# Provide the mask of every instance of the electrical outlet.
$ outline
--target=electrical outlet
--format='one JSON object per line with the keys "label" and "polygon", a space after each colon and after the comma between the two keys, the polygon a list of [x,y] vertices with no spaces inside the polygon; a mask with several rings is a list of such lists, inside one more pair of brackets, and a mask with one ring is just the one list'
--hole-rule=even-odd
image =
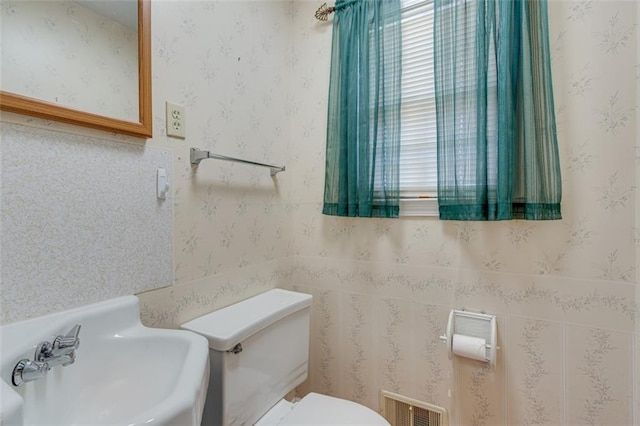
{"label": "electrical outlet", "polygon": [[170,136],[184,139],[186,133],[185,120],[185,116],[184,107],[181,105],[175,104],[168,101],[166,103],[166,130],[167,136]]}

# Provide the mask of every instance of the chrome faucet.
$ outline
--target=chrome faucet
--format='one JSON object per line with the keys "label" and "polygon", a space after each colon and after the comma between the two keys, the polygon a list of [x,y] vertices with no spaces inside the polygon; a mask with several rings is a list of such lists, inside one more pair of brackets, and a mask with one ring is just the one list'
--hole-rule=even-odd
{"label": "chrome faucet", "polygon": [[19,386],[25,382],[32,381],[44,376],[52,367],[58,365],[67,366],[74,363],[76,355],[75,351],[79,346],[80,341],[78,336],[82,325],[76,324],[65,336],[59,335],[52,341],[42,341],[36,348],[33,361],[27,359],[23,359],[18,362],[14,368],[12,376],[12,381],[14,386]]}

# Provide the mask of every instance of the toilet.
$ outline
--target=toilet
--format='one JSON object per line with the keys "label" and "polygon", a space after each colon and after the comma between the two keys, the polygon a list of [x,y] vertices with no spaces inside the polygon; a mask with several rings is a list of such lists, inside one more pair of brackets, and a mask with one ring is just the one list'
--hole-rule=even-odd
{"label": "toilet", "polygon": [[274,289],[185,323],[181,328],[203,335],[209,340],[210,370],[209,384],[203,416],[202,425],[289,425],[390,425],[387,421],[375,411],[354,402],[315,393],[310,393],[295,404],[282,398],[306,379],[308,372],[309,338],[311,295],[279,289]]}

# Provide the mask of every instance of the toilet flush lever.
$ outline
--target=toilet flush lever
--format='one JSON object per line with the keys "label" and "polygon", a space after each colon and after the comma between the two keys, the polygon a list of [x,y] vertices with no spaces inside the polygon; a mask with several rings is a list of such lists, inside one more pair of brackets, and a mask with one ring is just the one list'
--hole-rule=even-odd
{"label": "toilet flush lever", "polygon": [[241,343],[238,343],[231,349],[226,352],[237,354],[243,351],[243,348]]}

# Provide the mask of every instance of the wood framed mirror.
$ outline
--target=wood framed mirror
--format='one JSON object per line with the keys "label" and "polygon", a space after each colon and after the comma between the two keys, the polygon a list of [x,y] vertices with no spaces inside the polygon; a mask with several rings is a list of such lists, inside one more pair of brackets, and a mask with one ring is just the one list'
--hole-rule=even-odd
{"label": "wood framed mirror", "polygon": [[[96,77],[96,73],[88,69],[83,70],[82,80],[86,83],[90,81],[97,87],[109,86],[111,97],[124,96],[133,96],[132,102],[133,108],[128,108],[130,117],[120,117],[116,114],[92,111],[88,108],[72,106],[58,101],[58,96],[54,96],[47,100],[38,94],[53,84],[47,77],[43,83],[33,83],[28,80],[29,76],[24,76],[22,86],[27,88],[29,94],[19,93],[15,90],[6,90],[4,81],[7,80],[3,61],[3,84],[0,91],[0,110],[51,120],[139,137],[152,137],[151,56],[151,0],[123,0],[138,3],[130,5],[134,12],[137,5],[137,79],[135,75],[135,61],[124,74],[129,74],[131,84],[135,85],[137,80],[137,111],[135,107],[135,86],[128,90],[127,86],[113,81],[108,77]],[[71,22],[74,27],[70,32],[81,37],[85,46],[89,41],[100,42],[105,38],[86,34],[95,28],[122,25],[118,23],[113,24],[100,14],[90,24],[79,22],[78,14],[93,14],[93,11],[85,12],[81,0],[70,2],[60,15],[61,17],[58,21],[51,11],[46,11],[49,15],[37,20],[44,23],[44,30],[60,32],[60,21]],[[29,52],[29,47],[15,47],[27,64],[25,74],[33,69],[28,65],[33,58],[48,55],[50,50],[36,51],[47,41],[38,28],[23,24],[17,24],[18,31],[23,39],[31,38],[35,40],[34,51]],[[64,49],[62,54],[55,54],[65,60],[64,56],[75,59],[78,55],[67,41],[57,42]],[[120,55],[123,47],[109,35],[107,48],[114,55]],[[84,94],[83,88],[71,88],[68,81],[64,87],[72,94],[68,98],[77,98]],[[96,60],[102,71],[108,70],[112,60],[103,56]],[[45,64],[51,74],[68,76],[66,72],[55,65]],[[2,12],[20,16],[20,8],[32,2],[17,2],[16,9]],[[135,52],[135,20],[131,24],[133,37],[131,50]],[[97,92],[89,91],[97,103],[103,102]],[[3,47],[2,57],[12,58],[11,54],[6,54]],[[11,44],[7,40],[3,33],[3,45]],[[3,18],[3,27],[8,27],[7,20]],[[120,15],[134,15],[119,10]],[[86,50],[96,50],[94,45]]]}

